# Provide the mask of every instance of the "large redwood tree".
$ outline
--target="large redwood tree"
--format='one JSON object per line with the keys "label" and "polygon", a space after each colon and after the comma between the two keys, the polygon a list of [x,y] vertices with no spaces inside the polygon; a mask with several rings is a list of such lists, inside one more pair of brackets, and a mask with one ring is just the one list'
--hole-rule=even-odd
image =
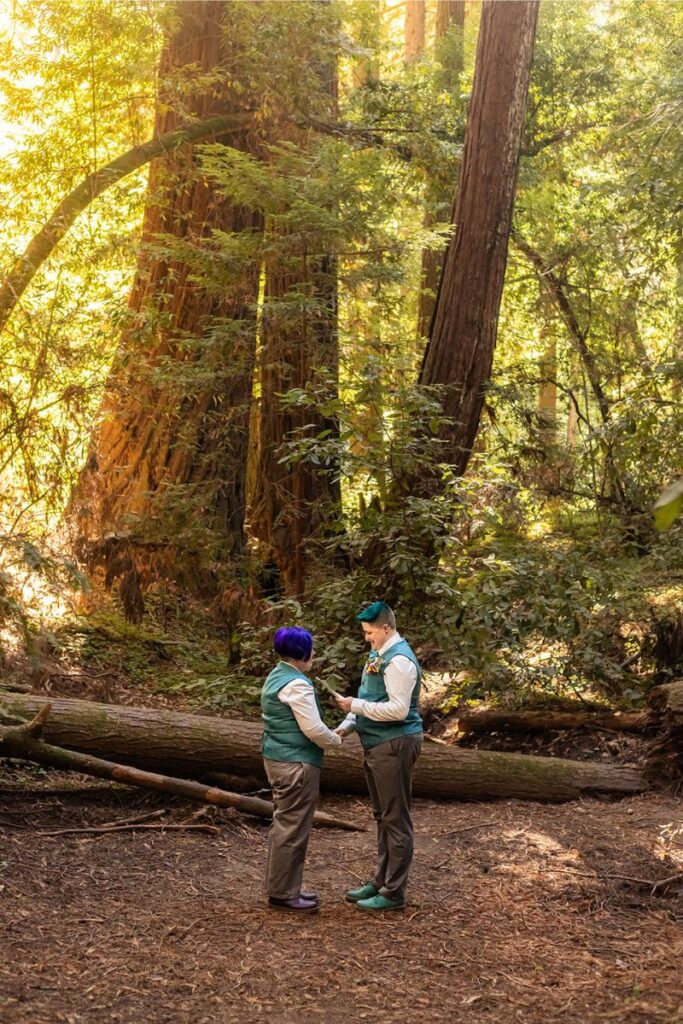
{"label": "large redwood tree", "polygon": [[[111,371],[86,466],[72,499],[81,550],[91,564],[102,560],[111,579],[119,577],[130,613],[140,612],[140,582],[146,573],[168,572],[176,578],[195,579],[201,551],[219,558],[239,554],[244,547],[245,470],[255,345],[255,315],[260,269],[256,259],[219,271],[214,281],[202,262],[211,251],[211,232],[260,232],[260,214],[241,208],[219,192],[202,172],[195,147],[187,145],[152,162],[138,267],[129,299],[126,324]],[[174,5],[174,15],[160,61],[155,136],[194,119],[243,111],[254,98],[231,87],[229,73],[240,58],[240,3],[182,0]],[[257,133],[249,127],[216,140],[253,153],[258,149]]]}

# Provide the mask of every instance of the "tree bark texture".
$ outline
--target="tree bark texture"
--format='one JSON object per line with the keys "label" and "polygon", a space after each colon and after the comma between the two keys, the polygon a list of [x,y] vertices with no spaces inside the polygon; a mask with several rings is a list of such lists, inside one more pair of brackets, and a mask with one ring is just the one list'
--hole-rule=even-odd
{"label": "tree bark texture", "polygon": [[651,690],[648,699],[648,703],[654,714],[661,720],[683,728],[683,680],[677,680],[671,683],[659,686]]}
{"label": "tree bark texture", "polygon": [[471,101],[467,122],[464,151],[454,215],[455,235],[448,248],[429,341],[420,376],[421,384],[445,386],[444,414],[452,422],[442,429],[446,458],[460,474],[465,473],[477,432],[496,342],[497,324],[504,279],[538,10],[537,0],[506,3],[484,0]]}
{"label": "tree bark texture", "polygon": [[[42,730],[46,742],[143,769],[185,777],[197,777],[210,772],[230,772],[264,777],[260,748],[262,729],[259,723],[216,718],[50,697],[52,711]],[[414,793],[418,796],[461,799],[513,798],[559,802],[598,792],[620,795],[642,791],[648,787],[638,770],[594,763],[524,755],[468,750],[429,744],[424,747],[415,772]],[[366,793],[360,746],[354,735],[338,750],[326,754],[321,783],[324,790],[358,793]],[[29,717],[44,705],[45,698],[2,691],[0,702],[8,713]]]}
{"label": "tree bark texture", "polygon": [[[461,32],[464,25],[467,0],[438,0],[436,5],[435,36],[437,41],[443,38],[452,26],[458,26]],[[455,68],[455,72],[458,76],[462,70],[462,53],[461,51],[459,69]],[[462,52],[462,38],[460,34],[460,48]]]}
{"label": "tree bark texture", "polygon": [[[255,309],[258,293],[259,267],[255,262],[235,269],[227,286],[213,287],[207,278],[196,279],[191,255],[210,248],[210,232],[260,232],[261,215],[241,208],[222,196],[201,172],[194,146],[186,145],[152,162],[144,223],[142,249],[129,302],[129,318],[113,365],[87,463],[72,500],[82,550],[91,563],[101,558],[111,576],[124,579],[123,596],[132,595],[126,609],[133,612],[140,599],[138,583],[150,569],[196,579],[194,554],[199,526],[215,540],[215,555],[226,558],[242,551],[245,498],[245,466],[255,344]],[[177,95],[163,84],[190,65],[207,77],[185,100],[188,115],[202,119],[243,113],[240,100],[213,74],[230,68],[240,46],[230,28],[237,4],[188,0],[175,4],[176,22],[161,57],[155,135],[161,136],[177,127],[179,119]],[[258,147],[253,129],[247,127],[222,138],[235,148],[252,152]]]}

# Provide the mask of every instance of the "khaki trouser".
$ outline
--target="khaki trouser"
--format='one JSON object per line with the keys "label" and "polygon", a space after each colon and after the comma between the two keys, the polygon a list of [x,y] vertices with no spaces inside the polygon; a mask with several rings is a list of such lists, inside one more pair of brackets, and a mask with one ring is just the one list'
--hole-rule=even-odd
{"label": "khaki trouser", "polygon": [[304,863],[310,831],[319,793],[320,768],[304,762],[283,762],[264,758],[264,765],[271,788],[275,807],[272,825],[269,832],[266,867],[266,889],[269,896],[281,899],[298,897],[301,890]]}
{"label": "khaki trouser", "polygon": [[412,778],[413,770],[422,746],[422,734],[401,736],[364,750],[364,765],[373,813],[377,826],[378,861],[372,883],[381,894],[393,898],[404,898],[407,880],[413,856],[413,829],[411,815]]}

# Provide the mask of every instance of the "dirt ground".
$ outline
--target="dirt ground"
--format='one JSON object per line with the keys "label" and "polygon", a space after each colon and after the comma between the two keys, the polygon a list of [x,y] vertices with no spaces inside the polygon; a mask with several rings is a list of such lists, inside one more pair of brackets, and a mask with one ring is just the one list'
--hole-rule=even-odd
{"label": "dirt ground", "polygon": [[147,825],[187,821],[198,808],[129,789],[83,781],[86,791],[66,792],[67,776],[5,768],[0,775],[0,949],[0,1020],[5,1024],[208,1024],[350,1022],[438,1022],[556,1024],[613,1020],[641,1024],[683,1023],[683,880],[677,879],[653,891],[654,883],[683,871],[683,802],[672,796],[646,795],[611,803],[594,800],[546,806],[515,801],[492,803],[415,802],[416,854],[408,908],[402,913],[372,917],[343,902],[343,889],[363,879],[373,861],[374,839],[367,804],[359,799],[324,797],[321,807],[368,825],[368,832],[314,831],[309,849],[307,879],[321,894],[320,914],[302,919],[266,909],[261,888],[267,826],[229,811],[209,809],[191,821],[217,831],[137,830],[108,834],[47,832],[89,826],[165,809],[164,817],[148,818]]}

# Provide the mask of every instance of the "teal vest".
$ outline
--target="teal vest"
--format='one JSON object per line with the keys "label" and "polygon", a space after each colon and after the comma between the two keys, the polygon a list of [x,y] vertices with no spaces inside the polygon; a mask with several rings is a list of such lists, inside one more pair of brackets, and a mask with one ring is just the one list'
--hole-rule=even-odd
{"label": "teal vest", "polygon": [[[262,718],[264,722],[264,730],[261,749],[264,757],[277,761],[302,762],[321,767],[323,759],[323,750],[305,736],[299,727],[293,712],[289,706],[281,701],[278,695],[280,690],[295,679],[304,679],[313,689],[313,683],[298,670],[284,662],[280,662],[269,674],[262,689],[261,698]],[[320,712],[320,706],[316,693],[316,703]]]}
{"label": "teal vest", "polygon": [[[400,640],[380,656],[372,651],[364,670],[357,698],[374,702],[385,702],[389,700],[384,680],[384,673],[387,666],[396,655],[406,656],[416,666],[417,678],[412,694],[407,717],[401,721],[379,722],[361,715],[356,716],[356,728],[364,748],[370,748],[379,744],[402,736],[422,733],[422,721],[418,708],[418,704],[422,678],[419,664],[415,655],[405,640]],[[369,672],[369,667],[374,669]]]}

